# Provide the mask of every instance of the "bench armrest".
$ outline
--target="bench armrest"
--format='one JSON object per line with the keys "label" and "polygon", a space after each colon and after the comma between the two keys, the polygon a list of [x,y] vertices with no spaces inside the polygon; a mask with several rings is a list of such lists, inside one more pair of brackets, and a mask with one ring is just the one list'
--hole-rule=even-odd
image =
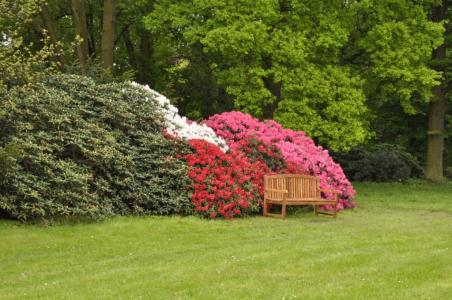
{"label": "bench armrest", "polygon": [[340,193],[338,190],[332,189],[319,189],[320,192],[328,193],[332,193],[334,194],[335,202],[338,203],[338,197]]}

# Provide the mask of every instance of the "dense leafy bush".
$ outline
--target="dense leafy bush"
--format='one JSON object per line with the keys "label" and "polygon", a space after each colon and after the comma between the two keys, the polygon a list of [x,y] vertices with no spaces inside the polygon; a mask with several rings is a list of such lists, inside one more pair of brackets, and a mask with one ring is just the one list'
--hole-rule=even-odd
{"label": "dense leafy bush", "polygon": [[96,218],[116,214],[155,214],[188,213],[193,209],[185,189],[189,181],[185,175],[187,171],[185,164],[176,158],[177,153],[185,153],[190,149],[183,141],[169,140],[162,135],[165,124],[163,118],[157,112],[156,104],[140,91],[129,84],[114,84],[96,85],[92,80],[80,77],[59,75],[33,87],[11,90],[3,101],[5,107],[0,115],[0,148],[15,145],[20,151],[20,155],[9,155],[7,151],[2,151],[2,161],[8,162],[8,171],[0,179],[0,208],[10,216],[23,220],[62,217],[85,217]]}
{"label": "dense leafy bush", "polygon": [[349,207],[354,207],[353,199],[355,191],[343,172],[341,167],[330,157],[328,151],[319,146],[316,146],[311,138],[307,137],[303,132],[286,129],[276,122],[271,120],[262,122],[254,118],[247,114],[239,112],[228,112],[222,114],[214,115],[204,122],[209,126],[221,137],[228,141],[231,148],[235,148],[237,143],[241,143],[242,140],[252,136],[267,144],[276,146],[281,152],[286,162],[295,165],[301,172],[314,175],[320,178],[320,182],[321,188],[328,189],[336,189],[340,191],[340,198],[338,208]]}
{"label": "dense leafy bush", "polygon": [[418,177],[422,176],[423,170],[416,158],[399,146],[388,144],[378,144],[369,146],[356,148],[346,153],[335,153],[334,157],[342,166],[347,176],[353,180],[360,181],[376,181],[380,182],[389,181],[405,181],[411,177]]}
{"label": "dense leafy bush", "polygon": [[248,137],[241,140],[234,144],[233,150],[241,152],[253,162],[261,162],[267,167],[261,171],[266,173],[273,172],[284,172],[287,166],[287,164],[282,155],[281,151],[274,145],[265,143],[261,141],[255,137]]}

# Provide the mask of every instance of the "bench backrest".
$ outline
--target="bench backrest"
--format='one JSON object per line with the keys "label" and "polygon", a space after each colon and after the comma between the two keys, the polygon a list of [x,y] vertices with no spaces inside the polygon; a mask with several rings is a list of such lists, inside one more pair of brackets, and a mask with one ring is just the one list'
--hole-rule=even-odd
{"label": "bench backrest", "polygon": [[[268,175],[264,176],[264,189],[288,190],[288,193],[285,199],[311,199],[320,197],[319,184],[319,178],[312,176],[307,175],[287,174],[280,174],[276,175]],[[268,197],[275,198],[281,198],[281,194],[279,193],[268,191],[270,192],[266,192]]]}

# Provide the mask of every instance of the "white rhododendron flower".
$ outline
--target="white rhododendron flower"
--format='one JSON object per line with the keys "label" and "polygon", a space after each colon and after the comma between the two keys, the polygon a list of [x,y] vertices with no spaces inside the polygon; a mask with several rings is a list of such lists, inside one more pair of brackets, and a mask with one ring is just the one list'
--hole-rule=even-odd
{"label": "white rhododendron flower", "polygon": [[216,135],[213,129],[204,124],[201,125],[193,121],[191,122],[185,117],[181,117],[178,113],[178,109],[170,103],[169,99],[153,90],[147,85],[142,85],[132,81],[131,85],[141,89],[149,95],[149,100],[154,101],[157,103],[161,113],[166,123],[166,129],[169,134],[183,138],[188,140],[193,139],[201,139],[218,146],[224,151],[228,151],[228,146],[224,139]]}

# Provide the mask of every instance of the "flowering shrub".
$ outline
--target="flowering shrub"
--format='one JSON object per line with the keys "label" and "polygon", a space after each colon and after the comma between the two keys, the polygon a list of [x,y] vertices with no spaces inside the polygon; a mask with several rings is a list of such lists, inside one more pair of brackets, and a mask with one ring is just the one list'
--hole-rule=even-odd
{"label": "flowering shrub", "polygon": [[227,144],[222,138],[218,137],[212,129],[204,124],[199,124],[189,120],[185,117],[181,117],[178,113],[178,109],[170,103],[169,99],[153,90],[146,85],[141,85],[132,81],[132,86],[142,90],[149,96],[149,99],[154,101],[160,109],[160,112],[166,122],[166,130],[169,134],[180,137],[187,140],[194,139],[201,139],[216,145],[224,151],[228,150]]}
{"label": "flowering shrub", "polygon": [[251,162],[246,156],[239,152],[234,150],[225,153],[217,146],[202,140],[189,140],[189,144],[193,152],[179,157],[185,160],[189,168],[188,176],[192,181],[192,200],[196,211],[207,217],[214,218],[220,215],[228,219],[238,216],[258,211],[261,205],[260,188],[264,173],[260,171],[266,166],[259,161]]}
{"label": "flowering shrub", "polygon": [[[340,191],[340,198],[338,208],[349,207],[354,207],[353,199],[355,191],[343,172],[341,167],[333,161],[328,152],[320,146],[316,146],[314,142],[301,131],[295,131],[284,128],[275,121],[269,120],[262,122],[254,118],[247,114],[239,112],[228,112],[215,115],[203,122],[213,129],[217,135],[228,141],[231,148],[236,149],[241,147],[242,141],[250,136],[254,136],[265,143],[275,145],[281,152],[287,163],[291,165],[291,169],[297,169],[320,178],[320,187],[326,189],[336,189]],[[328,193],[327,198],[334,197]]]}
{"label": "flowering shrub", "polygon": [[249,158],[251,162],[256,162],[258,161],[264,164],[267,167],[262,172],[268,173],[269,171],[276,172],[280,172],[284,170],[287,166],[286,162],[280,150],[274,145],[265,143],[255,137],[248,137],[239,141],[233,145],[233,150],[238,151],[242,153]]}
{"label": "flowering shrub", "polygon": [[263,142],[255,137],[249,137],[241,140],[234,144],[233,150],[239,152],[244,155],[253,163],[259,163],[259,168],[256,172],[258,177],[257,178],[258,196],[263,200],[264,192],[264,186],[263,175],[268,174],[286,173],[295,174],[306,174],[297,164],[290,162],[286,162],[280,150],[275,145]]}
{"label": "flowering shrub", "polygon": [[[304,173],[314,175],[320,178],[321,188],[328,189],[336,189],[341,192],[339,208],[354,206],[353,199],[355,192],[339,165],[332,160],[327,150],[315,145],[313,141],[302,132],[283,128],[279,123],[270,120],[262,122],[246,114],[238,112],[230,112],[212,116],[201,124],[189,120],[184,117],[179,116],[177,108],[173,106],[167,98],[147,87],[134,83],[131,84],[145,92],[148,98],[156,103],[166,124],[166,132],[170,135],[188,140],[194,152],[185,157],[189,166],[193,168],[188,175],[193,182],[193,195],[192,199],[197,211],[214,218],[217,213],[227,218],[231,218],[236,215],[256,210],[263,192],[263,175],[274,172],[283,173]],[[216,177],[229,176],[230,184],[221,183]],[[198,163],[197,167],[190,165],[193,158]],[[255,207],[248,209],[252,202]],[[326,197],[331,198],[333,194],[327,194]],[[200,177],[197,172],[205,175]],[[249,203],[244,208],[245,202]]]}

